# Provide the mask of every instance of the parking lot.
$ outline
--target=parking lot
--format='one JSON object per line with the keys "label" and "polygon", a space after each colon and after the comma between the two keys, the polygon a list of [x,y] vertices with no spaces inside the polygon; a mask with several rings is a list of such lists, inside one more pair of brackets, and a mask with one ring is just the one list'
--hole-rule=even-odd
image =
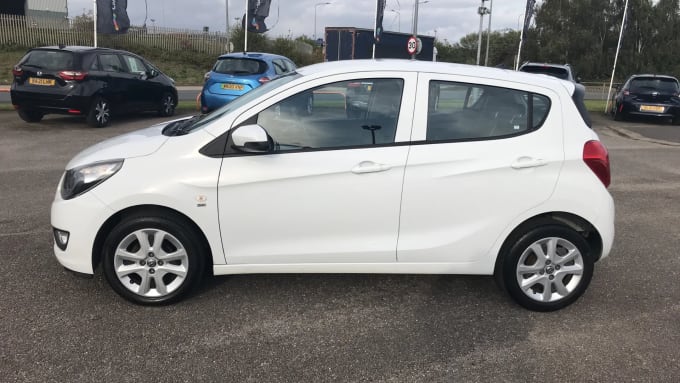
{"label": "parking lot", "polygon": [[48,115],[41,124],[26,124],[12,112],[0,112],[0,347],[0,376],[2,381],[222,381],[229,382],[254,381],[345,381],[432,382],[514,381],[617,382],[626,381],[675,382],[680,381],[680,232],[678,228],[680,213],[680,127],[643,121],[616,123],[602,115],[594,115],[595,129],[609,149],[613,170],[611,191],[617,206],[617,235],[611,257],[597,264],[590,288],[580,300],[563,310],[551,313],[532,313],[515,304],[497,288],[492,277],[380,275],[264,275],[209,278],[192,297],[173,306],[151,308],[132,305],[112,292],[100,272],[92,279],[81,279],[65,271],[53,257],[49,207],[65,164],[77,151],[106,138],[162,121],[153,117],[116,120],[110,128],[92,129],[79,119]]}

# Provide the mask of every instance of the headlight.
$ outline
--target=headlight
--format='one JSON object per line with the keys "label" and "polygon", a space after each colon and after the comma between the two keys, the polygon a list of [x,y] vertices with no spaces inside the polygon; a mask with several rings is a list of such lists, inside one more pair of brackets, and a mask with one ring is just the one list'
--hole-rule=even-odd
{"label": "headlight", "polygon": [[61,192],[62,199],[68,200],[86,192],[104,181],[116,173],[122,166],[124,160],[115,160],[90,164],[75,168],[66,171],[62,185]]}

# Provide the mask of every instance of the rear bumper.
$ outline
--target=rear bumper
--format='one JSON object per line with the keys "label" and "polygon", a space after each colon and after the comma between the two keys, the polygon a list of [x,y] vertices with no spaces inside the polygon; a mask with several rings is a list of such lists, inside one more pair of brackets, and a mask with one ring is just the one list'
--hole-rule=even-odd
{"label": "rear bumper", "polygon": [[[656,117],[663,118],[675,118],[680,116],[680,105],[675,105],[651,103],[638,102],[636,101],[632,102],[628,101],[623,103],[622,104],[621,112],[631,115],[644,116]],[[641,106],[651,106],[662,107],[664,111],[651,111],[641,110]]]}
{"label": "rear bumper", "polygon": [[17,109],[39,111],[46,114],[50,113],[63,114],[86,114],[90,105],[90,98],[85,96],[71,95],[48,94],[32,92],[28,92],[12,89],[10,92],[12,103]]}
{"label": "rear bumper", "polygon": [[240,96],[236,95],[213,94],[206,90],[201,93],[200,100],[201,98],[201,111],[205,113],[212,111],[221,107],[235,99]]}

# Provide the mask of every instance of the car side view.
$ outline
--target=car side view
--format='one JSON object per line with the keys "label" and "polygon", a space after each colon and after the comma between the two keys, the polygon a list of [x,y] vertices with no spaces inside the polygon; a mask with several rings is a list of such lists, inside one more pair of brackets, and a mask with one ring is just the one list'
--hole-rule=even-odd
{"label": "car side view", "polygon": [[[312,65],[272,80],[208,114],[167,122],[104,141],[79,153],[66,166],[51,208],[55,257],[66,269],[90,275],[100,266],[111,287],[123,297],[138,304],[157,305],[179,301],[200,281],[205,270],[215,275],[274,273],[492,274],[515,301],[530,310],[553,311],[570,305],[587,290],[597,262],[609,256],[614,238],[614,202],[607,189],[610,182],[609,154],[590,125],[575,83],[507,70],[463,65],[402,60],[360,60]],[[312,109],[286,107],[312,95]]]}
{"label": "car side view", "polygon": [[615,120],[623,120],[635,116],[645,116],[666,119],[671,119],[673,124],[680,125],[680,85],[677,79],[671,76],[651,74],[642,74],[629,77],[622,86],[618,88],[611,101],[611,114]]}
{"label": "car side view", "polygon": [[41,121],[46,114],[63,114],[77,116],[85,116],[88,123],[94,127],[104,127],[110,123],[112,116],[117,115],[150,111],[156,112],[161,116],[168,117],[174,114],[178,99],[174,81],[141,57],[129,52],[103,48],[72,46],[53,46],[30,49],[13,69],[13,82],[11,88],[12,102],[19,115],[24,121],[33,123]]}

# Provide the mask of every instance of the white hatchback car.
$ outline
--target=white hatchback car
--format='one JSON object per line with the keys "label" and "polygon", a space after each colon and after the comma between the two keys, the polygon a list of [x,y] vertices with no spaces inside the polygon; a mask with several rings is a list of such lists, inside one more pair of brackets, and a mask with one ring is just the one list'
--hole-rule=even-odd
{"label": "white hatchback car", "polygon": [[[610,181],[608,152],[590,128],[580,92],[569,82],[505,70],[463,65],[396,60],[330,62],[306,67],[259,87],[209,115],[173,121],[107,140],[83,151],[68,163],[53,203],[51,215],[57,260],[68,269],[92,275],[99,264],[115,292],[136,303],[161,304],[176,301],[198,283],[207,265],[214,275],[261,273],[379,273],[495,275],[513,299],[526,308],[542,311],[557,310],[575,301],[588,288],[595,262],[609,255],[614,235],[614,203],[606,188]],[[313,108],[298,107],[312,95]]]}

